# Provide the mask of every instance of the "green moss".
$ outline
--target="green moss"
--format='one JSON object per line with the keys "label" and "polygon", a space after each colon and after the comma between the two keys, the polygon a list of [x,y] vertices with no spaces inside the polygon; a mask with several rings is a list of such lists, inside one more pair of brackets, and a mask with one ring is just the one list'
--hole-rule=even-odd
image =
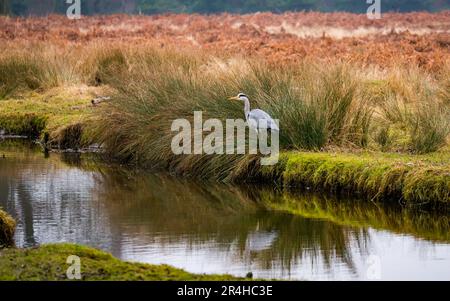
{"label": "green moss", "polygon": [[45,116],[41,116],[31,113],[26,113],[24,114],[19,113],[15,114],[8,114],[0,115],[0,129],[4,130],[6,134],[21,135],[31,137],[38,137],[45,127],[47,118]]}
{"label": "green moss", "polygon": [[[276,166],[262,168],[260,175],[263,179],[269,180],[276,174],[281,176],[275,177],[286,187],[304,187],[335,192],[348,192],[364,196],[369,199],[381,199],[398,201],[403,200],[410,203],[450,203],[450,158],[448,153],[443,153],[426,156],[418,156],[374,153],[346,154],[291,152],[283,154],[281,162]],[[281,173],[280,167],[284,169]]]}
{"label": "green moss", "polygon": [[92,135],[91,131],[84,130],[94,117],[96,107],[91,104],[90,100],[103,91],[98,88],[76,87],[70,88],[57,88],[50,90],[43,94],[29,93],[21,98],[6,99],[1,102],[0,111],[0,130],[5,130],[6,133],[16,135],[24,135],[32,137],[40,137],[53,148],[77,148],[89,143],[92,139],[88,135]]}
{"label": "green moss", "polygon": [[10,246],[14,244],[14,236],[16,223],[15,223],[14,219],[5,212],[0,209],[0,248],[6,246],[6,247]]}
{"label": "green moss", "polygon": [[178,281],[182,280],[201,281],[213,281],[246,280],[227,275],[197,275],[165,265],[152,265],[146,264],[125,262],[120,260],[105,252],[82,246],[70,244],[51,244],[32,249],[7,249],[0,252],[0,280],[52,281],[67,280],[66,272],[70,265],[66,262],[69,256],[74,255],[80,257],[82,280],[89,281],[137,281],[141,280],[146,281]]}

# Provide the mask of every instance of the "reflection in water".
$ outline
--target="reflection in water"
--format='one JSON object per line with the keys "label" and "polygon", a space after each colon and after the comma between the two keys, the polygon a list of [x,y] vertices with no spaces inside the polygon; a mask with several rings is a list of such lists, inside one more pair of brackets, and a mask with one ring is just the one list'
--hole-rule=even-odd
{"label": "reflection in water", "polygon": [[378,204],[370,202],[360,202],[356,200],[340,199],[330,198],[325,195],[309,194],[300,196],[287,192],[276,194],[269,192],[267,188],[258,190],[258,199],[268,208],[274,210],[288,212],[305,217],[330,221],[338,224],[356,227],[369,227],[386,230],[401,234],[410,234],[420,238],[438,242],[450,242],[450,224],[448,208],[443,206],[439,211],[425,211],[418,208],[403,208],[400,206],[391,204]]}
{"label": "reflection in water", "polygon": [[[105,166],[70,154],[62,155],[51,154],[48,158],[38,152],[22,146],[3,143],[0,147],[0,154],[5,153],[7,159],[0,159],[0,205],[18,219],[16,242],[20,247],[53,242],[75,242],[103,249],[122,259],[154,263],[164,263],[201,273],[230,273],[242,276],[251,270],[256,277],[298,279],[365,279],[368,255],[380,255],[382,262],[403,262],[407,268],[403,273],[394,268],[395,264],[383,265],[384,279],[416,276],[443,279],[450,278],[448,267],[450,261],[448,239],[440,231],[448,232],[448,225],[441,221],[438,227],[432,228],[435,237],[427,232],[427,214],[423,215],[420,223],[399,211],[392,210],[372,209],[345,203],[340,208],[335,202],[319,197],[282,195],[253,187],[243,188],[215,185],[202,185],[161,175],[152,175]],[[297,215],[268,210],[268,208],[295,211]],[[380,216],[385,218],[382,223],[373,224]],[[409,221],[419,224],[411,228]],[[396,220],[392,227],[390,220]]]}

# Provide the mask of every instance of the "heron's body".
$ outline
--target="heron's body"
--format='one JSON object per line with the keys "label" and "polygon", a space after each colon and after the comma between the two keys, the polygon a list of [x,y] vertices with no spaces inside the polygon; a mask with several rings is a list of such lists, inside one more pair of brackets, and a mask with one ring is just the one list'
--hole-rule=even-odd
{"label": "heron's body", "polygon": [[241,93],[237,97],[231,98],[233,99],[240,100],[244,102],[244,111],[247,122],[249,125],[249,127],[257,131],[262,130],[269,130],[279,131],[279,127],[270,115],[264,111],[260,109],[256,109],[252,110],[250,108],[250,102],[248,98],[245,94]]}

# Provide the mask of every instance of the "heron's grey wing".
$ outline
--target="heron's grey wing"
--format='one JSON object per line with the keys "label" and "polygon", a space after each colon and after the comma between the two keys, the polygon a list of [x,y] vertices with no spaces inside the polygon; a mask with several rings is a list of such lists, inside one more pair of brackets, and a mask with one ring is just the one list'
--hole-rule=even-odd
{"label": "heron's grey wing", "polygon": [[254,109],[256,110],[252,110],[249,114],[249,119],[253,119],[258,123],[256,124],[260,125],[262,120],[267,124],[267,126],[263,128],[267,128],[279,131],[279,129],[276,123],[270,115],[264,111],[259,109]]}

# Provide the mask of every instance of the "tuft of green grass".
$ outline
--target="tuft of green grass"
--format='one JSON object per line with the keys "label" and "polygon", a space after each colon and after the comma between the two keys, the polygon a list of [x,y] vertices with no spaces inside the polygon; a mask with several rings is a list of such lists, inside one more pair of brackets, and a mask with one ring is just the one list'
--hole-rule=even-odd
{"label": "tuft of green grass", "polygon": [[448,137],[450,133],[450,106],[447,106],[442,103],[435,102],[431,103],[430,102],[419,106],[414,114],[410,118],[411,147],[414,152],[422,154],[434,152],[446,145]]}
{"label": "tuft of green grass", "polygon": [[[447,140],[450,134],[450,103],[447,98],[448,83],[446,79],[432,79],[428,74],[414,68],[408,69],[396,67],[390,72],[384,81],[380,82],[376,90],[371,94],[372,100],[376,105],[378,123],[374,128],[376,142],[380,145],[382,150],[390,150],[396,143],[398,150],[421,154],[434,152],[447,145]],[[393,136],[387,137],[388,133],[384,131],[388,128],[399,130],[397,141],[392,140]],[[407,141],[404,143],[405,136]]]}
{"label": "tuft of green grass", "polygon": [[392,134],[389,126],[385,126],[379,128],[374,138],[374,139],[381,147],[381,151],[385,151],[392,147],[393,141],[393,136]]}
{"label": "tuft of green grass", "polygon": [[15,220],[9,215],[7,213],[0,209],[0,249],[3,247],[8,247],[13,245],[14,243],[14,236],[16,224]]}
{"label": "tuft of green grass", "polygon": [[125,49],[117,47],[111,48],[106,48],[100,45],[93,45],[84,50],[89,52],[87,56],[80,67],[80,72],[88,85],[97,86],[107,84],[107,80],[113,76],[115,72],[120,72],[125,70],[128,68],[127,63],[127,59],[125,55]]}
{"label": "tuft of green grass", "polygon": [[199,281],[217,281],[246,280],[243,278],[239,278],[227,275],[197,275],[165,265],[154,265],[126,262],[120,260],[107,253],[84,246],[69,244],[53,244],[31,249],[8,249],[0,251],[0,281],[68,281],[66,271],[71,266],[67,262],[68,258],[73,255],[78,256],[81,262],[81,276],[83,281]]}
{"label": "tuft of green grass", "polygon": [[43,71],[40,65],[26,56],[13,56],[0,59],[0,100],[19,90],[27,89],[31,90],[35,90],[43,86],[43,81],[42,76]]}
{"label": "tuft of green grass", "polygon": [[13,48],[1,46],[0,63],[0,100],[5,98],[12,97],[31,91],[43,91],[52,88],[68,84],[72,85],[80,83],[79,78],[75,71],[76,67],[74,60],[74,55],[68,51],[61,51],[51,46],[45,45],[28,45],[22,47],[18,45]]}

